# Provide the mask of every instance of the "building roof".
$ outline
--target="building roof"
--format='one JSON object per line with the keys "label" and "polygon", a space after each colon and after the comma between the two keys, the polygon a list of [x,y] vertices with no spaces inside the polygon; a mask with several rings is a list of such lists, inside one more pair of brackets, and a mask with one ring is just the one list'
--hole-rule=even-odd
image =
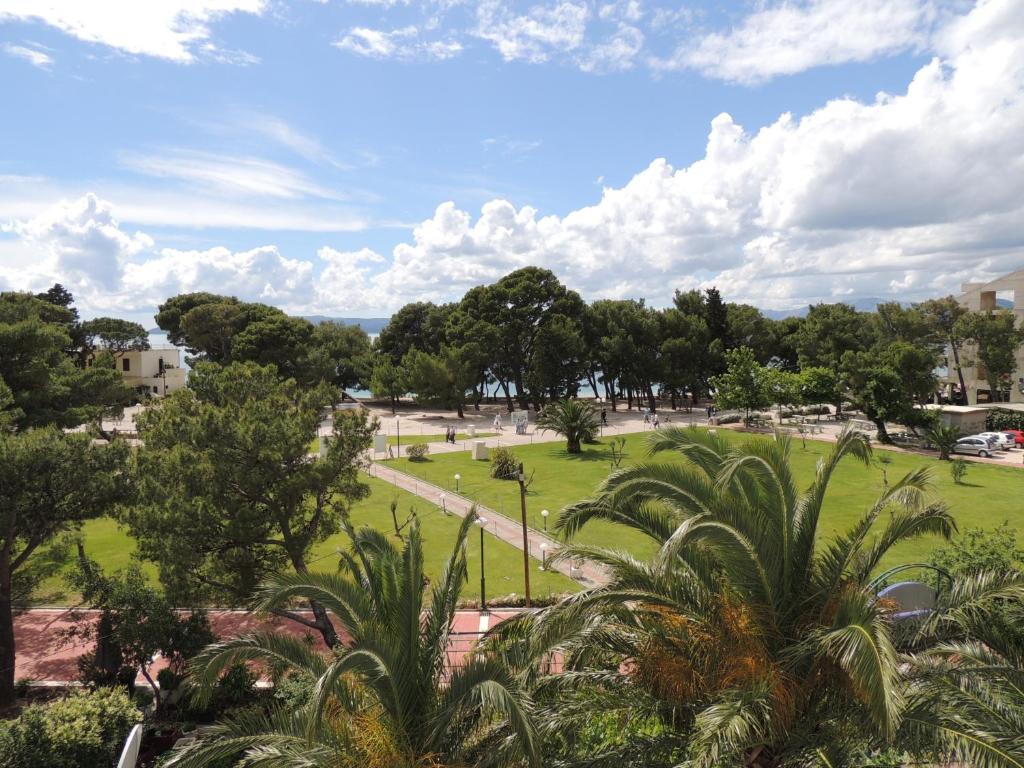
{"label": "building roof", "polygon": [[922,406],[924,409],[941,411],[943,412],[964,414],[982,412],[986,411],[987,407],[983,405],[973,406],[947,405],[933,404],[929,403]]}

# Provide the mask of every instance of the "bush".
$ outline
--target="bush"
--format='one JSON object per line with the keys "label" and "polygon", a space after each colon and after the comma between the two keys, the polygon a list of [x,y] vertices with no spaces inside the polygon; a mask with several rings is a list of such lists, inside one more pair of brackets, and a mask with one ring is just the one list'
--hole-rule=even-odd
{"label": "bush", "polygon": [[1024,413],[1017,412],[1004,409],[991,409],[988,414],[986,420],[986,429],[989,431],[1000,431],[1009,429],[1018,430],[1024,429]]}
{"label": "bush", "polygon": [[25,710],[19,718],[0,727],[0,768],[89,768],[113,765],[132,726],[141,720],[141,714],[122,689],[101,688],[94,691],[81,691],[44,706],[32,706]]}
{"label": "bush", "polygon": [[429,452],[429,445],[426,443],[416,443],[407,447],[406,452],[406,456],[412,461],[423,461]]}
{"label": "bush", "polygon": [[967,473],[968,468],[967,463],[963,458],[956,458],[951,463],[951,475],[955,484],[962,484]]}
{"label": "bush", "polygon": [[1007,521],[989,531],[981,528],[966,529],[963,534],[935,551],[932,558],[932,563],[954,575],[988,571],[1002,574],[1015,570],[1024,570],[1024,549],[1018,548],[1016,531]]}
{"label": "bush", "polygon": [[519,461],[513,451],[507,448],[498,447],[492,450],[490,459],[491,463],[490,474],[492,478],[511,480],[515,480],[517,477]]}

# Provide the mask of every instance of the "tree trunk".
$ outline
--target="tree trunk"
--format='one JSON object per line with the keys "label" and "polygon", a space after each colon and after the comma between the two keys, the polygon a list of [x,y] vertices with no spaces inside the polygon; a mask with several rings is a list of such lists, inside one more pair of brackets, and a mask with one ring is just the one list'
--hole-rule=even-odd
{"label": "tree trunk", "polygon": [[595,374],[592,370],[587,372],[587,377],[595,399],[599,399],[598,387]]}
{"label": "tree trunk", "polygon": [[462,401],[460,400],[457,404],[457,412],[458,418],[463,419],[465,418],[464,414],[464,410]]}
{"label": "tree trunk", "polygon": [[887,432],[884,419],[874,418],[872,420],[876,427],[876,437],[879,442],[885,444],[892,444],[892,440]]}
{"label": "tree trunk", "polygon": [[10,564],[10,553],[6,551],[0,554],[0,711],[7,709],[15,703],[15,646]]}
{"label": "tree trunk", "polygon": [[605,388],[607,396],[610,402],[612,411],[617,412],[617,403],[614,379],[610,386],[607,380],[605,382]]}
{"label": "tree trunk", "polygon": [[656,402],[652,386],[649,382],[646,386],[646,390],[651,412],[656,412]]}
{"label": "tree trunk", "polygon": [[506,401],[507,406],[507,410],[510,412],[514,411],[514,405],[511,397],[508,380],[502,379],[500,382]]}
{"label": "tree trunk", "polygon": [[627,405],[627,410],[632,410],[633,404],[633,396],[632,389],[629,385],[626,389]]}
{"label": "tree trunk", "polygon": [[968,400],[966,386],[963,373],[960,362],[959,351],[958,346],[950,339],[950,346],[952,350],[955,368],[957,372],[960,385],[960,389],[959,404],[968,405]]}
{"label": "tree trunk", "polygon": [[582,452],[580,440],[571,438],[567,438],[567,453],[574,454],[578,454]]}
{"label": "tree trunk", "polygon": [[[310,600],[309,605],[315,617],[314,626],[321,634],[324,641],[328,648],[334,648],[340,644],[340,639],[327,611],[318,601]],[[290,558],[297,573],[304,575],[308,573],[308,568],[302,555],[289,553]]]}

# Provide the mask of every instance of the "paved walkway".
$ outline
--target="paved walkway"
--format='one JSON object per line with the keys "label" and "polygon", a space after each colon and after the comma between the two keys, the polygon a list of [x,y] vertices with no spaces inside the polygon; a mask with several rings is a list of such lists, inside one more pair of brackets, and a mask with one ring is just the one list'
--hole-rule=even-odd
{"label": "paved walkway", "polygon": [[[367,471],[370,475],[416,495],[460,517],[465,517],[474,506],[474,502],[462,496],[413,476],[374,462]],[[486,530],[495,536],[522,551],[524,547],[521,521],[512,519],[488,507],[476,504],[477,514],[486,519]],[[589,561],[560,561],[549,566],[589,588],[603,585],[609,580],[603,568]],[[552,557],[561,547],[561,543],[541,532],[527,528],[527,545],[530,556],[541,561]]]}

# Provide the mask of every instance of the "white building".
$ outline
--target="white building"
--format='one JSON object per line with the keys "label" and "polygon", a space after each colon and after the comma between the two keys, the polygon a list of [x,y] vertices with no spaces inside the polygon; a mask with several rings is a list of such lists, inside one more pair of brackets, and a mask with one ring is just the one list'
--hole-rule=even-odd
{"label": "white building", "polygon": [[[1019,270],[986,283],[966,283],[962,285],[962,294],[956,298],[962,306],[974,312],[983,312],[1005,309],[1013,312],[1019,326],[1024,320],[1024,270]],[[976,350],[970,345],[965,345],[961,352],[961,362],[974,364],[962,366],[968,405],[993,403],[997,399],[990,389],[985,368],[977,359]],[[1016,369],[1013,374],[1008,394],[1010,403],[1024,403],[1024,347],[1016,351]],[[943,379],[946,385],[959,387],[959,381],[950,354],[948,375]],[[1005,402],[1006,392],[998,400]]]}
{"label": "white building", "polygon": [[167,346],[141,350],[136,350],[120,353],[115,358],[115,366],[124,378],[126,383],[136,391],[156,396],[162,396],[185,387],[187,382],[187,371],[182,365],[180,349],[172,346]]}

